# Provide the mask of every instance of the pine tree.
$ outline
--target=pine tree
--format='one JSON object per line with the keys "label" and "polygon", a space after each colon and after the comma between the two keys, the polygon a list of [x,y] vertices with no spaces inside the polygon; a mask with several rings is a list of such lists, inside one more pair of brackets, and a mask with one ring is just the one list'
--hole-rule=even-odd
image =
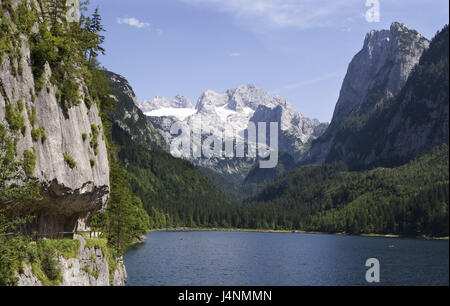
{"label": "pine tree", "polygon": [[87,20],[90,22],[86,25],[88,30],[92,35],[92,41],[90,46],[88,62],[91,63],[92,59],[97,57],[100,53],[104,55],[106,50],[101,46],[104,42],[105,38],[101,33],[106,31],[105,30],[101,22],[102,22],[101,16],[98,11],[98,8],[96,8],[93,14],[91,19]]}
{"label": "pine tree", "polygon": [[[132,244],[134,240],[148,231],[150,225],[148,213],[143,208],[141,200],[137,196],[133,195],[129,187],[127,172],[116,163],[112,161],[110,177],[111,185],[111,196],[107,210],[108,226],[107,230],[108,236],[108,243],[120,253],[124,253],[128,247]],[[100,227],[102,226],[101,218],[96,217],[95,220],[96,229],[102,231]]]}

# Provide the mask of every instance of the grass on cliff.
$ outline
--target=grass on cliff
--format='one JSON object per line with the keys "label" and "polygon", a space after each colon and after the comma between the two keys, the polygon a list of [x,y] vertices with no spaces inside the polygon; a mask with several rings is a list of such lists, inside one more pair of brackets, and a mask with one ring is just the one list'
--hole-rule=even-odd
{"label": "grass on cliff", "polygon": [[67,153],[63,153],[63,156],[65,161],[70,168],[73,169],[77,166],[77,162]]}
{"label": "grass on cliff", "polygon": [[[3,277],[0,277],[0,285],[16,285],[18,280],[14,273],[23,273],[25,266],[29,266],[31,271],[44,286],[59,286],[63,280],[61,268],[58,259],[61,255],[66,260],[78,257],[80,246],[80,240],[74,239],[41,239],[35,242],[24,238],[20,238],[20,257],[16,257],[10,264],[8,273],[4,273]],[[107,239],[99,238],[94,238],[90,239],[86,239],[85,249],[100,249],[103,255],[108,261],[110,280],[112,285],[115,273],[119,266],[117,262],[118,255],[116,251],[108,246]],[[95,267],[95,257],[91,257],[91,261],[93,265],[84,267],[82,270],[97,279],[99,276],[98,268]],[[7,242],[12,243],[17,238],[9,238]]]}
{"label": "grass on cliff", "polygon": [[19,268],[18,273],[22,269],[24,264],[31,266],[31,270],[32,272],[44,286],[57,286],[61,284],[62,280],[62,276],[61,267],[59,266],[58,257],[61,256],[67,260],[71,258],[76,258],[78,255],[80,245],[80,241],[69,239],[43,239],[36,242],[31,242],[27,253],[28,257],[25,261],[18,263]]}
{"label": "grass on cliff", "polygon": [[118,268],[117,257],[118,259],[118,254],[116,250],[108,245],[108,240],[104,238],[87,238],[86,241],[86,246],[84,246],[88,249],[100,249],[102,252],[103,256],[107,258],[108,260],[109,276],[111,286],[112,284],[115,272]]}
{"label": "grass on cliff", "polygon": [[23,154],[24,158],[23,161],[23,166],[24,170],[28,177],[32,177],[34,175],[34,171],[36,166],[36,161],[37,157],[35,152],[31,150],[25,150]]}
{"label": "grass on cliff", "polygon": [[[0,270],[1,274],[0,279],[0,285],[16,285],[18,280],[15,274],[23,272],[25,266],[30,266],[32,272],[44,286],[57,286],[61,284],[62,278],[61,267],[59,266],[58,257],[61,256],[67,260],[71,258],[77,258],[80,246],[80,240],[64,239],[42,239],[35,242],[23,237],[12,237],[10,238],[2,238],[0,249],[5,245],[5,250],[8,250],[8,257],[1,261],[3,264]],[[14,252],[16,250],[19,252]]]}
{"label": "grass on cliff", "polygon": [[33,274],[41,281],[44,286],[58,286],[62,281],[62,276],[61,267],[59,266],[58,257],[61,256],[67,260],[71,258],[76,258],[78,255],[80,244],[80,240],[64,239],[43,239],[37,241],[35,244],[37,256],[31,264]]}
{"label": "grass on cliff", "polygon": [[64,256],[63,257],[67,260],[73,258],[77,258],[80,246],[80,242],[79,240],[69,239],[42,239],[44,240],[39,240],[39,243],[47,248],[51,248],[57,251],[58,255]]}

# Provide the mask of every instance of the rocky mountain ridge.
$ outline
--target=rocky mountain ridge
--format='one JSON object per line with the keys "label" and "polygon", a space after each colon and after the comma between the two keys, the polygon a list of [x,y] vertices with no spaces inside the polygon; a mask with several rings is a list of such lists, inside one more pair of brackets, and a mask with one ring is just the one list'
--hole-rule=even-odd
{"label": "rocky mountain ridge", "polygon": [[425,50],[418,64],[411,73],[404,87],[396,96],[385,101],[370,112],[351,117],[342,124],[337,131],[335,140],[327,158],[327,162],[343,161],[355,168],[362,168],[378,166],[390,167],[402,164],[418,156],[427,152],[433,148],[449,141],[449,32],[447,26],[432,41],[429,49]]}
{"label": "rocky mountain ridge", "polygon": [[366,36],[362,50],[354,57],[349,66],[330,125],[325,134],[317,141],[303,158],[302,163],[325,163],[334,144],[337,132],[342,125],[350,118],[372,111],[386,101],[399,93],[406,83],[413,69],[418,63],[423,53],[429,46],[430,42],[416,31],[409,29],[404,25],[394,21],[389,30],[371,31]]}
{"label": "rocky mountain ridge", "polygon": [[168,148],[164,138],[162,137],[143,113],[141,109],[133,89],[126,79],[122,76],[107,70],[106,75],[110,82],[110,85],[113,90],[113,94],[111,96],[116,102],[115,108],[112,115],[114,122],[126,132],[136,142],[149,150],[167,150]]}

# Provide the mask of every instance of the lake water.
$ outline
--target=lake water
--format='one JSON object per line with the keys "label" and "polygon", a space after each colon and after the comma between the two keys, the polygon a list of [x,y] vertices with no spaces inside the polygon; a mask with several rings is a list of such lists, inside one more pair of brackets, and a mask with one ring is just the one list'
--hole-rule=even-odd
{"label": "lake water", "polygon": [[146,243],[132,248],[125,256],[125,262],[129,277],[127,285],[178,286],[250,286],[369,285],[365,280],[366,269],[365,264],[368,258],[377,258],[380,263],[381,285],[449,285],[449,241],[345,236],[287,233],[221,232],[153,232],[148,235]]}

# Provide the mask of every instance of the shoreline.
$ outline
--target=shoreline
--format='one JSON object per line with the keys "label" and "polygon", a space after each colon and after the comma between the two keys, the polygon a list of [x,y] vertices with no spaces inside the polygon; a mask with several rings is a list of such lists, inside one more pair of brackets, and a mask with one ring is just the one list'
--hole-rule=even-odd
{"label": "shoreline", "polygon": [[183,227],[178,228],[153,229],[149,231],[149,233],[154,232],[244,232],[267,233],[285,233],[308,234],[333,235],[338,236],[372,237],[385,238],[409,238],[429,240],[449,240],[449,236],[443,237],[432,237],[421,235],[423,236],[412,236],[393,234],[359,234],[361,235],[342,233],[333,233],[301,231],[302,230],[276,230],[254,229],[225,228],[219,228]]}

